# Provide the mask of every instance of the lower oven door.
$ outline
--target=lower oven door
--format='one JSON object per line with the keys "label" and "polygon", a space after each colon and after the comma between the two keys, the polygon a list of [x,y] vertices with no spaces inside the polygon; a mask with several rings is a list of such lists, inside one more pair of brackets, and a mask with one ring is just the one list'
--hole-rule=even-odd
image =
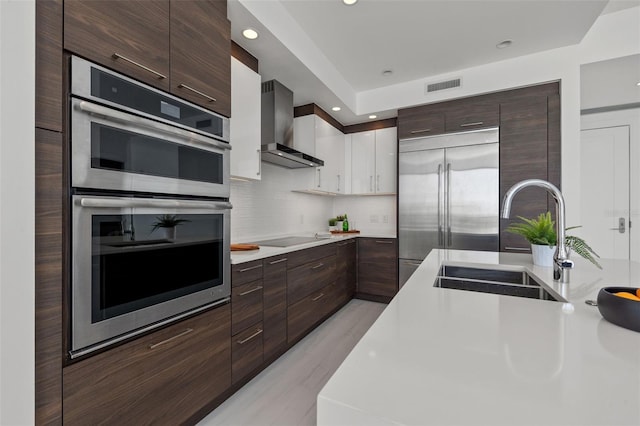
{"label": "lower oven door", "polygon": [[106,197],[74,195],[72,199],[72,227],[71,358],[75,357],[190,314],[227,301],[230,294],[230,237],[229,218],[231,206],[228,202],[189,200]]}

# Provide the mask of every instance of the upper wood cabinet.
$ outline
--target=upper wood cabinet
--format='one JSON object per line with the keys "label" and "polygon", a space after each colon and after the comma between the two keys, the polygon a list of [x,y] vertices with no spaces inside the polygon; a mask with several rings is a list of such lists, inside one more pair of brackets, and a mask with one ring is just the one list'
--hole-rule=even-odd
{"label": "upper wood cabinet", "polygon": [[430,105],[412,108],[398,110],[398,139],[404,139],[422,137],[443,133],[445,130],[445,120],[444,113],[435,109]]}
{"label": "upper wood cabinet", "polygon": [[170,0],[142,0],[122,1],[102,0],[64,0],[64,48],[97,63],[101,64],[163,90],[169,90],[170,62]]}
{"label": "upper wood cabinet", "polygon": [[451,108],[445,112],[445,132],[457,132],[498,126],[499,120],[499,106],[498,102],[489,100],[485,101],[476,101],[463,100],[452,102]]}
{"label": "upper wood cabinet", "polygon": [[171,79],[171,92],[178,96],[229,117],[231,113],[230,21],[226,17],[226,0],[172,0],[170,9]]}
{"label": "upper wood cabinet", "polygon": [[64,48],[88,59],[146,83],[226,116],[230,116],[230,24],[226,17],[226,0],[130,0],[126,1],[96,0],[64,0]]}

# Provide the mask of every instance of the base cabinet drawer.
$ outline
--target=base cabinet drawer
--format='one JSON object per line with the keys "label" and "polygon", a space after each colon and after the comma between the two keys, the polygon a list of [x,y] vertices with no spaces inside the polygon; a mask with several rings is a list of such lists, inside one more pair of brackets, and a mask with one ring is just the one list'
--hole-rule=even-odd
{"label": "base cabinet drawer", "polygon": [[233,336],[232,349],[232,383],[236,383],[261,365],[263,361],[263,325],[260,323]]}
{"label": "base cabinet drawer", "polygon": [[327,300],[331,292],[330,286],[328,286],[317,291],[288,307],[288,313],[287,317],[288,327],[288,342],[291,344],[306,333],[310,329],[328,312],[327,304]]}
{"label": "base cabinet drawer", "polygon": [[232,304],[232,335],[234,335],[250,326],[262,321],[263,315],[263,281],[260,280],[232,288],[231,302]]}
{"label": "base cabinet drawer", "polygon": [[84,425],[91,424],[147,424],[154,423],[179,424],[184,422],[231,386],[231,318],[230,305],[227,304],[143,337],[64,368],[63,373],[63,423]]}
{"label": "base cabinet drawer", "polygon": [[335,280],[336,264],[336,257],[334,253],[333,255],[309,262],[295,268],[287,270],[287,295],[289,304],[294,303],[313,293],[318,291],[325,286]]}

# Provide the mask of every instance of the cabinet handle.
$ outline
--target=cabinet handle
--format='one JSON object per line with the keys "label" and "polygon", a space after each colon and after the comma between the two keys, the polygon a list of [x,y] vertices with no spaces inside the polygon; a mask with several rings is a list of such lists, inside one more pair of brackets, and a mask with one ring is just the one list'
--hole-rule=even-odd
{"label": "cabinet handle", "polygon": [[150,349],[153,349],[160,346],[186,335],[194,331],[194,329],[190,328],[188,328],[176,335],[160,342],[159,343],[151,344],[147,347]]}
{"label": "cabinet handle", "polygon": [[433,129],[430,128],[426,128],[428,129],[424,129],[414,130],[410,131],[410,134],[414,134],[421,133],[429,132]]}
{"label": "cabinet handle", "polygon": [[261,157],[261,149],[257,149],[258,158],[258,162],[259,166],[257,174],[259,177],[261,174],[261,163],[262,165]]}
{"label": "cabinet handle", "polygon": [[238,270],[240,271],[238,272],[245,272],[256,269],[261,268],[262,268],[263,265],[262,264],[251,267]]}
{"label": "cabinet handle", "polygon": [[376,182],[376,189],[377,187],[376,191],[379,192],[380,190],[380,175],[377,175]]}
{"label": "cabinet handle", "polygon": [[370,192],[373,192],[373,175],[371,175],[370,178]]}
{"label": "cabinet handle", "polygon": [[505,246],[504,249],[506,250],[523,251],[528,251],[531,249],[529,248],[517,247],[513,247]]}
{"label": "cabinet handle", "polygon": [[393,241],[386,241],[377,240],[374,242],[378,243],[383,244],[393,244]]}
{"label": "cabinet handle", "polygon": [[321,186],[321,169],[319,168],[317,169],[318,175],[318,182],[317,187],[320,188]]}
{"label": "cabinet handle", "polygon": [[262,289],[263,289],[263,286],[258,286],[250,290],[244,291],[246,292],[239,293],[239,296],[244,296],[246,295]]}
{"label": "cabinet handle", "polygon": [[461,124],[460,127],[467,127],[480,125],[484,124],[483,121],[478,121],[480,122],[474,122]]}
{"label": "cabinet handle", "polygon": [[321,293],[321,294],[312,299],[312,301],[316,301],[322,298],[323,296],[324,298],[324,293]]}
{"label": "cabinet handle", "polygon": [[120,59],[140,68],[153,74],[157,76],[159,80],[160,79],[164,79],[168,77],[150,68],[130,59],[115,52],[112,56],[113,59]]}
{"label": "cabinet handle", "polygon": [[268,264],[272,265],[277,264],[282,262],[287,261],[287,258],[283,258],[275,261],[273,261]]}
{"label": "cabinet handle", "polygon": [[338,174],[337,177],[337,190],[339,193],[340,189],[340,174]]}
{"label": "cabinet handle", "polygon": [[317,269],[324,266],[324,263],[321,263],[311,268],[312,269]]}
{"label": "cabinet handle", "polygon": [[241,345],[251,340],[262,333],[263,331],[262,329],[258,329],[258,330],[248,337],[244,339],[240,340],[239,340],[236,342]]}
{"label": "cabinet handle", "polygon": [[421,264],[421,262],[414,262],[408,261],[404,261],[403,263],[404,265],[415,266],[420,266]]}
{"label": "cabinet handle", "polygon": [[182,83],[178,85],[178,88],[184,88],[205,98],[210,102],[216,102],[218,101],[214,98],[200,91]]}
{"label": "cabinet handle", "polygon": [[353,243],[355,241],[351,240],[346,242],[340,243],[336,244],[339,246],[345,246]]}

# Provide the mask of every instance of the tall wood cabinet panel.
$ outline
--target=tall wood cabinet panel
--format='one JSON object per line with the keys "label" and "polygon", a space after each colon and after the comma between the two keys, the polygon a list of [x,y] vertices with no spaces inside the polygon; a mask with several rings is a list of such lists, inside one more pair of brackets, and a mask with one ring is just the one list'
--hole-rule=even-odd
{"label": "tall wood cabinet panel", "polygon": [[264,279],[263,279],[264,291],[263,297],[264,303],[263,321],[264,325],[264,357],[265,362],[286,348],[287,340],[287,256],[279,256],[270,258],[264,260]]}
{"label": "tall wood cabinet panel", "polygon": [[397,255],[397,240],[388,238],[358,238],[358,279],[357,290],[360,297],[364,295],[371,296],[375,296],[389,300],[398,292]]}
{"label": "tall wood cabinet panel", "polygon": [[[502,200],[507,190],[514,184],[524,179],[548,179],[548,148],[547,143],[548,121],[547,96],[529,96],[500,103],[500,199]],[[517,216],[534,217],[546,211],[548,207],[546,191],[540,188],[524,188],[512,202],[511,219],[500,219],[500,247],[501,251],[526,252],[529,246],[520,236],[505,232],[510,223],[518,221]]]}
{"label": "tall wood cabinet panel", "polygon": [[336,283],[341,291],[350,299],[355,294],[357,281],[357,262],[356,264],[357,246],[356,239],[349,239],[345,241],[336,243],[337,247],[336,262]]}
{"label": "tall wood cabinet panel", "polygon": [[231,349],[230,334],[231,314],[229,304],[196,316],[69,366],[64,369],[64,423],[72,425],[101,424],[147,424],[154,423],[179,424],[184,422],[229,388],[231,384]]}
{"label": "tall wood cabinet panel", "polygon": [[158,88],[169,91],[170,63],[170,39],[169,34],[170,0],[64,0],[64,48],[97,63],[104,65]]}
{"label": "tall wood cabinet panel", "polygon": [[[230,21],[226,17],[226,0],[172,0],[170,10],[170,60],[171,92],[183,98],[228,117],[231,115],[231,97]],[[220,13],[224,8],[225,14]]]}
{"label": "tall wood cabinet panel", "polygon": [[63,345],[62,322],[63,300],[62,301],[63,264],[61,248],[63,244],[62,224],[63,220],[63,179],[62,174],[63,152],[62,134],[47,130],[35,129],[35,154],[36,168],[35,185],[36,189],[35,208],[35,280],[36,284],[35,293],[35,418],[36,424],[60,424],[62,420],[62,361]]}
{"label": "tall wood cabinet panel", "polygon": [[61,132],[62,128],[62,71],[63,67],[62,28],[63,21],[62,12],[63,8],[62,0],[41,0],[36,2],[36,92],[35,113],[36,127]]}

